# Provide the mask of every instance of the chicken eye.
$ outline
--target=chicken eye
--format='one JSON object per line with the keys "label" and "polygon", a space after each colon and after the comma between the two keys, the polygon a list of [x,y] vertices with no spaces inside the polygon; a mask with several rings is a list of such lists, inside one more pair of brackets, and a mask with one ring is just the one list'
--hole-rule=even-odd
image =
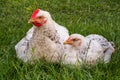
{"label": "chicken eye", "polygon": [[40,19],[43,17],[41,16],[37,17]]}
{"label": "chicken eye", "polygon": [[72,39],[72,41],[76,41],[76,39]]}
{"label": "chicken eye", "polygon": [[73,41],[78,41],[80,39],[75,39],[77,38],[73,39],[71,40]]}

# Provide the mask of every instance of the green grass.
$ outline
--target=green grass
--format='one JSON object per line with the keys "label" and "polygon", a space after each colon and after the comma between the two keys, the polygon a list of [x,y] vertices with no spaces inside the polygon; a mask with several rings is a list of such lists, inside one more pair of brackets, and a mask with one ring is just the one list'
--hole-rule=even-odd
{"label": "green grass", "polygon": [[103,35],[105,37],[109,40],[114,42],[116,46],[116,49],[120,44],[120,1],[118,0],[1,0],[0,3],[0,80],[42,80],[40,79],[49,80],[120,80],[120,51],[116,50],[112,57],[111,63],[107,64],[98,64],[98,65],[91,68],[82,67],[84,68],[77,67],[73,68],[72,68],[68,65],[64,65],[48,63],[43,61],[41,61],[35,65],[30,65],[26,63],[24,63],[18,59],[17,59],[14,47],[17,42],[24,37],[26,33],[26,32],[33,26],[26,23],[29,19],[34,9],[39,8],[50,12],[54,20],[58,23],[67,27],[68,28],[70,33],[79,33],[86,36],[86,35],[94,33]]}

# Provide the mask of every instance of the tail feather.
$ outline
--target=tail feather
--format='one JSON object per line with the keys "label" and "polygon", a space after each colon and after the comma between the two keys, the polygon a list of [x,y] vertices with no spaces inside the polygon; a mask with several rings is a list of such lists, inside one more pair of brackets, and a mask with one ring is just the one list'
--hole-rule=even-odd
{"label": "tail feather", "polygon": [[115,46],[114,42],[110,42],[110,44],[111,44],[114,49],[115,47]]}

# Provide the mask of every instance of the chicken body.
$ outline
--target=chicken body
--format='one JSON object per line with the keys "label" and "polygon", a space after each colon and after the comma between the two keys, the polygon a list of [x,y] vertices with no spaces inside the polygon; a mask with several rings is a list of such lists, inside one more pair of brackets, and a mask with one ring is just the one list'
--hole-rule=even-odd
{"label": "chicken body", "polygon": [[[58,24],[53,20],[52,19],[50,15],[47,11],[40,10],[36,10],[38,11],[36,15],[36,12],[35,12],[36,16],[36,18],[39,18],[40,16],[44,17],[44,19],[40,21],[46,20],[46,22],[40,27],[36,27],[39,26],[39,23],[33,23],[34,26],[28,31],[26,37],[30,40],[27,40],[23,38],[22,41],[21,41],[17,44],[15,48],[16,50],[16,52],[18,56],[18,58],[22,59],[25,62],[34,60],[43,59],[43,57],[46,61],[55,62],[59,62],[59,60],[61,56],[64,52],[64,48],[63,41],[69,37],[69,35],[68,30],[64,27]],[[22,55],[24,55],[24,57],[19,57]],[[24,46],[21,44],[25,43],[25,45]],[[38,21],[39,21],[41,20],[35,19]],[[35,15],[33,15],[31,16],[35,16]],[[27,46],[28,44],[29,46],[29,47]],[[42,24],[41,22],[40,25]]]}
{"label": "chicken body", "polygon": [[113,53],[115,49],[114,50],[114,46],[115,46],[113,42],[109,42],[107,39],[100,35],[94,34],[92,34],[85,37],[88,38],[90,40],[95,40],[102,46],[104,53],[105,57],[104,55],[104,62],[107,63],[110,61],[112,53]]}

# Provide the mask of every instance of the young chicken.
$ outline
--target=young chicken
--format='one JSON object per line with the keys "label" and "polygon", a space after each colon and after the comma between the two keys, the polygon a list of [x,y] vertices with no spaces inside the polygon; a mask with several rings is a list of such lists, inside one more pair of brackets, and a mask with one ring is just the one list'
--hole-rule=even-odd
{"label": "young chicken", "polygon": [[[63,63],[67,64],[66,63],[70,64],[68,63],[72,64],[76,64],[79,60],[80,63],[95,64],[99,61],[102,60],[103,60],[104,55],[102,46],[96,41],[94,40],[90,40],[79,34],[74,34],[70,35],[70,36],[64,43],[64,44],[68,44],[71,48],[67,50],[69,51],[65,54],[65,58],[63,59]],[[70,56],[73,55],[75,56]]]}

